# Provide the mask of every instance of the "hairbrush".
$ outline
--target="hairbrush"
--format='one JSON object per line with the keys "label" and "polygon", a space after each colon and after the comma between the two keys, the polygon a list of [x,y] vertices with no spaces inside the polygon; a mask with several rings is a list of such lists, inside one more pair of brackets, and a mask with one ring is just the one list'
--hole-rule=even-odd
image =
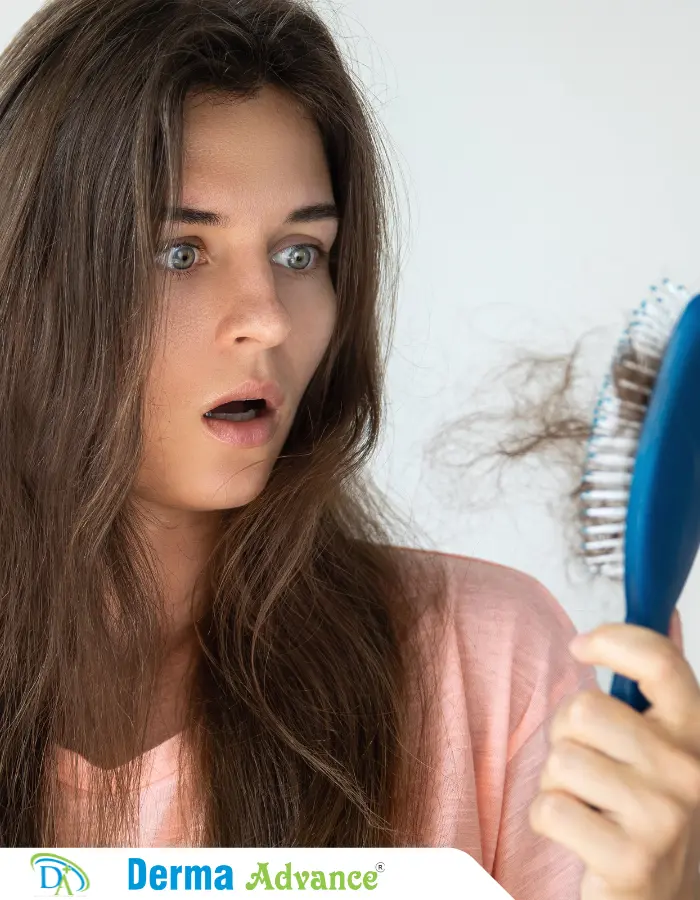
{"label": "hairbrush", "polygon": [[[586,466],[580,488],[584,560],[593,572],[624,584],[627,622],[668,636],[671,619],[700,546],[700,295],[690,298],[685,288],[665,280],[635,311],[620,340],[597,401],[587,445]],[[635,681],[614,673],[610,694],[643,713],[650,704]]]}

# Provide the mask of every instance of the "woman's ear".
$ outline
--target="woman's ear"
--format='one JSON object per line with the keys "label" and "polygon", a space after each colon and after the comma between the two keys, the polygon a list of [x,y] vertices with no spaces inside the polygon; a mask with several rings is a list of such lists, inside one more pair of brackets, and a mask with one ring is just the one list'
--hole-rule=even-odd
{"label": "woman's ear", "polygon": [[669,637],[672,641],[680,650],[682,654],[684,650],[682,626],[680,615],[677,609],[674,609],[670,624]]}

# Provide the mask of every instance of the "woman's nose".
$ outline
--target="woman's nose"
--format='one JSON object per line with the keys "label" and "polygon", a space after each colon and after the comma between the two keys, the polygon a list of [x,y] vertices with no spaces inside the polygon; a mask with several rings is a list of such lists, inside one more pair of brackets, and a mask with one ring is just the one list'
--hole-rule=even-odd
{"label": "woman's nose", "polygon": [[225,297],[224,314],[219,331],[224,339],[238,343],[254,342],[266,347],[278,346],[284,342],[290,334],[292,323],[289,312],[281,300],[273,271],[273,264],[266,259],[244,269],[238,267],[221,291]]}

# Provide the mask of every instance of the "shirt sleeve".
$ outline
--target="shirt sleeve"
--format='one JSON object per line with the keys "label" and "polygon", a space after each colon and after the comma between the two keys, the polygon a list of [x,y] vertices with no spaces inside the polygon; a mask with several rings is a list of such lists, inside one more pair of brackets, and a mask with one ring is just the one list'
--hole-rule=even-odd
{"label": "shirt sleeve", "polygon": [[581,860],[561,845],[533,832],[528,824],[529,809],[539,790],[540,775],[549,749],[543,725],[524,744],[509,763],[505,786],[505,792],[495,869],[492,876],[516,900],[580,900],[580,884],[584,870]]}
{"label": "shirt sleeve", "polygon": [[539,792],[541,774],[550,751],[549,732],[556,710],[566,698],[584,689],[600,690],[593,667],[577,662],[568,650],[568,644],[577,632],[561,605],[539,584],[540,604],[548,608],[549,628],[532,627],[517,649],[516,662],[529,676],[519,682],[516,675],[513,690],[529,690],[529,699],[525,713],[511,736],[503,792],[500,823],[492,876],[516,900],[579,900],[584,865],[580,858],[561,845],[532,831],[529,822],[529,808]]}

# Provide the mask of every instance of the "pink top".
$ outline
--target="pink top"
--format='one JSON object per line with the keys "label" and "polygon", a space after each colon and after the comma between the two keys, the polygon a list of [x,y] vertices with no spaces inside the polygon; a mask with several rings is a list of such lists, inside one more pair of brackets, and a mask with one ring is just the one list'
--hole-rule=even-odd
{"label": "pink top", "polygon": [[[598,689],[593,668],[576,662],[566,647],[576,631],[565,611],[542,585],[528,575],[484,561],[444,555],[449,575],[449,619],[439,656],[440,700],[435,710],[439,760],[434,777],[430,832],[425,846],[445,846],[462,849],[479,862],[516,900],[578,900],[583,864],[570,851],[530,830],[527,811],[538,790],[541,770],[548,754],[548,732],[552,717],[563,698],[584,688]],[[141,793],[140,846],[183,846],[177,828],[184,815],[174,802],[179,734],[145,754],[144,784]],[[69,797],[66,762],[77,755],[58,748],[59,775]],[[82,757],[78,758],[83,789],[92,766]]]}

